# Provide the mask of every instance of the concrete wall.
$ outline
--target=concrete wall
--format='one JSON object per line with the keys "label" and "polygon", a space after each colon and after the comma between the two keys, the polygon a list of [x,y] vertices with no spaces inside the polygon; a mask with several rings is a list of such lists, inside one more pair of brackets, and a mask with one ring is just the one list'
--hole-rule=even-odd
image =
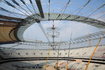
{"label": "concrete wall", "polygon": [[[23,57],[57,57],[58,55],[58,50],[26,50],[12,49],[4,49],[0,51],[0,55],[6,58]],[[74,49],[70,50],[70,51],[69,56],[72,57],[81,58],[85,58],[90,57],[90,56],[92,53],[95,47],[88,47],[86,48],[82,48]],[[96,52],[94,56],[94,58],[105,58],[105,46],[99,46],[99,47]],[[60,50],[59,53],[59,57],[68,57],[68,52],[69,50]]]}

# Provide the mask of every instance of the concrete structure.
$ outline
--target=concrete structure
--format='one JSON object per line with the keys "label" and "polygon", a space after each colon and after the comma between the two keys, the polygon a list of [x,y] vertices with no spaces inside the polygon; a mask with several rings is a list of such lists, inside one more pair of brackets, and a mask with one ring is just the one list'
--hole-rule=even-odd
{"label": "concrete structure", "polygon": [[[56,70],[57,69],[53,67],[56,66],[57,61],[54,60],[59,59],[58,62],[58,66],[60,70],[66,70],[67,62],[67,61],[64,60],[68,60],[68,64],[68,68],[78,70],[84,70],[89,59],[92,54],[94,49],[96,48],[94,47],[85,47],[87,48],[83,48],[73,49],[69,51],[71,52],[69,53],[68,52],[69,50],[60,50],[58,55],[58,50],[31,50],[33,49],[27,50],[29,49],[25,50],[13,49],[9,49],[3,48],[0,52],[1,53],[0,56],[1,56],[6,59],[9,60],[11,57],[13,60],[16,59],[17,57],[17,60],[13,61],[12,64],[10,62],[10,66],[8,66],[12,69],[16,67],[11,67],[11,65],[20,66],[20,70],[21,69],[25,68],[23,69],[27,70],[27,68],[31,70],[34,70],[35,66],[35,65],[37,62],[37,60],[40,60],[41,61],[40,64],[42,64],[41,68],[38,68],[38,66],[36,66],[36,69],[43,70],[43,68],[47,70],[52,69],[52,70]],[[103,46],[99,46],[99,47],[93,57],[91,61],[93,62],[91,63],[90,64],[88,68],[90,70],[101,70],[99,69],[103,70],[105,67],[105,65],[103,65],[105,62],[105,47]],[[32,59],[28,61],[35,61],[33,63],[35,64],[31,66],[28,66],[24,64],[23,65],[23,66],[17,64],[16,63],[17,61],[21,61],[22,59],[26,60],[28,59]],[[5,63],[6,60],[3,60],[5,61],[4,62],[0,61],[2,62],[0,63]],[[1,66],[6,64],[2,64],[0,67],[1,68],[3,67]],[[69,54],[69,58],[68,55],[68,53]],[[44,58],[42,59],[40,59],[40,58]],[[39,59],[36,59],[38,58],[39,58]],[[30,62],[26,62],[28,63]],[[53,60],[55,61],[52,61]],[[72,60],[74,61],[71,61]]]}
{"label": "concrete structure", "polygon": [[[43,50],[39,49],[40,50],[28,49],[21,49],[23,50],[19,49],[7,49],[9,48],[5,49],[7,48],[2,48],[0,52],[1,54],[0,55],[5,58],[17,58],[21,57],[19,58],[26,57],[68,57],[68,53],[69,55],[69,57],[78,58],[89,58],[92,54],[94,50],[95,47],[87,47],[85,48],[71,49],[69,54],[68,52],[70,51],[65,49],[66,50],[59,50],[59,53],[58,50],[50,50],[52,49],[47,50]],[[105,46],[99,46],[99,47],[96,52],[93,58],[96,59],[105,59]]]}

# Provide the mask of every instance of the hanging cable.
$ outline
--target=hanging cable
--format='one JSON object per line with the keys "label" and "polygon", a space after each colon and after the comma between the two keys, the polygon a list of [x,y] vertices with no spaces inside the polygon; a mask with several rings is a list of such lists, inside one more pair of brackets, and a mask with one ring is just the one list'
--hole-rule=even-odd
{"label": "hanging cable", "polygon": [[[78,12],[76,13],[80,13],[80,11],[84,8],[89,4],[91,0],[88,0],[83,6],[79,8],[79,12],[78,10],[78,9],[74,11],[73,13],[76,11]],[[70,2],[69,0],[66,5],[66,7],[64,11],[62,12],[64,13]],[[69,15],[69,16],[64,19],[66,19],[72,15]]]}
{"label": "hanging cable", "polygon": [[59,59],[59,54],[60,46],[58,46],[58,47],[57,51],[58,49],[57,56],[57,61],[55,67],[57,70],[60,70],[58,64],[59,66],[59,61],[58,57]]}
{"label": "hanging cable", "polygon": [[15,6],[8,2],[9,1],[4,0],[7,5],[11,6],[11,7],[16,9],[22,13],[23,13],[28,16],[28,15],[19,9],[15,7]]}
{"label": "hanging cable", "polygon": [[0,6],[0,10],[13,14],[18,14],[19,15],[26,16],[26,15],[14,12],[7,10],[1,7]]}
{"label": "hanging cable", "polygon": [[[90,17],[90,16],[94,14],[92,13],[94,13],[105,6],[105,4],[102,4],[102,5],[94,10],[92,11],[94,12],[92,12],[88,15],[85,17]],[[72,20],[74,20],[80,17],[77,17]],[[85,18],[84,20],[86,20]]]}
{"label": "hanging cable", "polygon": [[[33,6],[33,8],[36,14],[36,16],[40,16],[40,13],[38,14],[36,8],[34,6],[33,2],[36,2],[37,5],[37,1],[34,0],[32,3]],[[42,13],[41,15],[43,15]],[[44,16],[41,16],[44,17]],[[40,3],[40,2],[39,2]],[[38,5],[37,6],[38,6]],[[41,12],[41,11],[40,11]]]}
{"label": "hanging cable", "polygon": [[[105,6],[105,4],[102,4],[102,5],[94,10],[92,11],[94,12],[92,12],[88,15],[85,17],[90,17],[91,16],[97,11]],[[83,19],[86,20],[88,19]],[[97,17],[97,19],[98,19],[98,18]]]}
{"label": "hanging cable", "polygon": [[36,13],[36,11],[33,4],[32,0],[29,0],[32,6],[35,13]]}
{"label": "hanging cable", "polygon": [[55,30],[54,32],[55,29],[54,22],[53,20],[52,31],[53,29],[52,38],[53,40],[52,41],[54,47],[55,39]]}
{"label": "hanging cable", "polygon": [[37,23],[39,24],[39,26],[46,37],[48,41],[49,43],[50,41],[45,32],[43,27],[42,27],[41,23]]}
{"label": "hanging cable", "polygon": [[14,0],[11,1],[22,9],[29,15],[30,15],[30,13],[22,7],[21,7],[19,3]]}
{"label": "hanging cable", "polygon": [[57,14],[59,15],[55,18],[58,19],[61,15],[61,17],[60,21],[61,20],[63,16],[63,12],[64,13],[71,2],[71,0],[68,0],[68,1],[64,7],[64,9],[61,9],[61,14]]}
{"label": "hanging cable", "polygon": [[65,8],[61,10],[62,13],[58,15],[56,19],[58,19],[62,14],[63,13],[64,13],[71,1],[72,0],[69,0],[64,7]]}
{"label": "hanging cable", "polygon": [[102,5],[94,10],[92,10],[94,11],[90,13],[87,17],[89,17],[98,10],[104,7],[105,5],[105,4],[102,4]]}
{"label": "hanging cable", "polygon": [[[88,0],[84,5],[77,9],[73,12],[72,13],[78,12],[75,14],[79,14],[88,4],[92,1],[90,0]],[[72,16],[70,15],[65,18],[66,19],[70,17]],[[75,17],[77,18],[73,18],[76,19],[80,17]]]}
{"label": "hanging cable", "polygon": [[[50,46],[51,44],[51,43],[44,29],[41,24],[42,23],[38,23],[38,24],[45,36],[49,44]],[[52,45],[51,47],[54,49],[54,47]]]}
{"label": "hanging cable", "polygon": [[91,39],[89,39],[88,41],[89,43],[90,48],[92,44],[91,42]]}
{"label": "hanging cable", "polygon": [[22,11],[21,10],[17,8],[13,5],[7,1],[5,0],[4,0],[6,4],[18,10],[26,15],[28,15]]}
{"label": "hanging cable", "polygon": [[20,0],[27,8],[32,14],[33,14],[32,10],[28,7],[24,0]]}
{"label": "hanging cable", "polygon": [[63,14],[66,10],[70,3],[70,0],[69,0],[66,5],[61,15],[61,20],[63,16]]}
{"label": "hanging cable", "polygon": [[95,19],[97,19],[101,18],[105,16],[105,14],[99,17]]}
{"label": "hanging cable", "polygon": [[81,6],[77,12],[78,15],[88,4],[92,1],[90,0],[88,0],[86,3],[86,5],[85,3],[82,7]]}
{"label": "hanging cable", "polygon": [[48,15],[48,20],[50,20],[50,0],[49,1],[48,0],[49,6],[48,10],[49,8],[48,12],[49,10]]}
{"label": "hanging cable", "polygon": [[[105,14],[104,14],[100,16],[95,19],[99,19],[103,17],[104,15],[105,17]],[[104,13],[105,13],[105,12],[104,11]]]}
{"label": "hanging cable", "polygon": [[[71,47],[72,37],[72,33],[71,33],[69,42],[69,46],[68,51],[69,49],[68,54],[68,59],[70,57],[70,53]],[[67,60],[66,70],[68,70],[68,66],[69,62],[68,64],[69,60]]]}
{"label": "hanging cable", "polygon": [[88,62],[85,68],[85,70],[88,70],[88,67],[96,51],[99,46],[99,45],[101,42],[102,38],[100,38],[96,46],[93,51],[93,53],[92,53]]}
{"label": "hanging cable", "polygon": [[[84,9],[91,1],[92,0],[88,0],[84,5],[72,12],[73,13],[77,12],[77,14],[81,12],[83,8]],[[70,15],[65,18],[66,19],[68,18],[72,16]]]}

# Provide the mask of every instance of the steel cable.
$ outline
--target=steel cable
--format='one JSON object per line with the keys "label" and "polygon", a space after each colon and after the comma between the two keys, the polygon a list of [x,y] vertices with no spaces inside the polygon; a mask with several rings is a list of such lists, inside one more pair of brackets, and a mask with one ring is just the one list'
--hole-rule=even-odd
{"label": "steel cable", "polygon": [[22,13],[23,13],[28,16],[28,15],[19,9],[15,7],[15,6],[8,2],[9,1],[4,0],[7,5],[11,6],[11,7],[16,9]]}
{"label": "steel cable", "polygon": [[11,1],[18,6],[25,11],[26,11],[27,14],[30,15],[30,13],[22,7],[21,7],[19,3],[14,0]]}
{"label": "steel cable", "polygon": [[24,0],[20,0],[27,8],[32,14],[33,14],[32,10],[28,7]]}
{"label": "steel cable", "polygon": [[38,22],[38,24],[45,36],[50,46],[54,49],[55,48],[51,46],[51,43],[43,27],[40,22],[39,24]]}
{"label": "steel cable", "polygon": [[32,0],[29,0],[32,6],[35,13],[36,13],[36,11],[34,6]]}
{"label": "steel cable", "polygon": [[[63,13],[64,13],[69,4],[70,4],[71,0],[69,0],[64,7],[65,8],[60,11]],[[63,14],[59,14],[56,19],[57,19]]]}
{"label": "steel cable", "polygon": [[48,15],[48,20],[50,20],[50,3],[51,1],[50,0],[48,1],[49,5],[49,6],[48,10],[49,8],[48,12],[49,10]]}
{"label": "steel cable", "polygon": [[77,14],[81,12],[91,1],[92,0],[89,0],[85,3],[87,4],[85,4],[81,7],[80,7],[78,12],[77,10]]}
{"label": "steel cable", "polygon": [[105,4],[103,4],[97,8],[94,10],[92,10],[94,11],[90,13],[87,17],[89,17],[94,13],[105,6]]}
{"label": "steel cable", "polygon": [[[77,12],[77,14],[81,12],[81,10],[87,6],[91,1],[92,0],[88,0],[84,5],[72,12],[73,13]],[[72,16],[70,15],[65,18],[66,19],[68,18]]]}
{"label": "steel cable", "polygon": [[[91,0],[88,0],[83,6],[78,9],[76,9],[73,13],[76,11],[77,11],[77,13],[81,13],[79,12],[89,4]],[[66,5],[65,9],[63,10],[63,14],[64,13],[66,9],[70,3],[70,0],[69,0]],[[69,15],[69,16],[64,19],[66,19],[72,15]],[[61,16],[63,17],[64,15]],[[79,10],[80,11],[78,11],[78,10]],[[62,19],[62,18],[61,17],[61,19]]]}
{"label": "steel cable", "polygon": [[26,15],[14,12],[8,10],[1,7],[0,6],[0,10],[13,14],[18,14],[19,15],[26,16]]}
{"label": "steel cable", "polygon": [[[68,59],[70,57],[70,53],[71,47],[72,37],[72,33],[71,33],[69,42],[69,46],[68,51],[69,49],[68,54]],[[66,70],[68,70],[68,63],[69,65],[68,61],[70,60],[67,60]]]}

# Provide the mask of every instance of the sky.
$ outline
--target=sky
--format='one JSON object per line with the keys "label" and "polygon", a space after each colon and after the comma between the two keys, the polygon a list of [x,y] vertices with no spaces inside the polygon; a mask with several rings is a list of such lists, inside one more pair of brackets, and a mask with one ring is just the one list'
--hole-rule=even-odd
{"label": "sky", "polygon": [[[105,4],[105,0],[91,0],[89,4],[88,2],[88,5],[84,8],[83,8],[82,9],[81,12],[78,13],[78,10],[81,9],[82,6],[86,4],[89,0],[77,0],[79,1],[75,0],[71,0],[71,1],[68,5],[66,9],[63,13],[71,14],[83,16],[87,16],[97,8],[98,8],[102,5]],[[49,5],[48,0],[41,0],[42,6],[44,12],[49,12],[49,8],[50,6],[50,12],[61,13],[62,13],[62,12],[64,9],[66,5],[66,3],[70,0],[49,0],[51,1],[50,5]],[[22,12],[17,9],[19,9],[23,11],[25,13],[27,12],[25,11],[26,10],[30,13],[31,14],[32,14],[27,8],[20,0],[16,0],[20,5],[21,6],[25,9],[25,10],[22,9],[22,8],[13,3],[12,0],[6,0],[15,6],[17,8],[13,8],[9,6],[2,0],[4,2],[0,2],[0,7],[2,7],[10,11],[12,11],[17,13],[24,14]],[[93,13],[94,14],[89,17],[96,18],[96,17],[97,13],[99,16],[97,16],[97,17],[101,16],[102,13],[103,13],[104,15],[105,13],[104,14],[103,11],[104,13],[105,11],[105,7],[101,8],[97,11]],[[0,14],[11,16],[23,18],[27,17],[26,16],[22,16],[18,15],[12,13],[12,14],[2,11],[0,11]],[[30,4],[29,0],[24,0],[27,5],[31,10],[34,14],[35,13],[31,4]],[[39,13],[38,9],[36,5],[35,0],[32,0],[34,6],[34,10],[35,9],[37,13]],[[103,16],[104,18],[105,16],[105,15]]]}
{"label": "sky", "polygon": [[[54,24],[57,29],[57,32],[59,32],[59,36],[56,38],[54,39],[59,42],[60,41],[69,41],[70,39],[71,33],[72,35],[72,39],[83,36],[89,34],[103,30],[104,29],[97,28],[93,26],[86,24],[78,22],[68,21],[54,21]],[[23,35],[25,40],[29,41],[33,41],[38,40],[47,41],[47,40],[41,29],[37,23],[35,23],[29,27],[24,33],[24,35]],[[52,27],[53,21],[48,22],[50,21],[45,21],[41,22],[41,23],[44,29],[50,40],[51,42],[52,40],[51,36],[48,35],[49,32],[53,32],[48,30],[48,29]]]}
{"label": "sky", "polygon": [[[54,39],[57,41],[69,41],[70,37],[70,34],[72,34],[72,37],[73,39],[79,37],[92,33],[97,32],[102,30],[104,29],[97,28],[93,26],[83,23],[72,21],[55,21],[54,23],[56,28],[57,26],[58,30],[58,32],[61,34],[56,38]],[[64,13],[69,14],[79,15],[82,16],[88,16],[93,11],[97,8],[101,6],[100,5],[104,4],[105,2],[104,0],[91,0],[91,1],[86,7],[85,9],[84,7],[80,13],[78,13],[78,8],[79,8],[87,2],[89,0],[78,0],[80,1],[75,0],[71,0],[71,2],[68,6]],[[29,39],[29,41],[33,41],[38,40],[47,41],[46,37],[45,36],[42,32],[40,28],[37,23],[35,23],[25,31],[23,37],[24,35],[24,39],[28,41]],[[69,0],[51,0],[50,8],[50,12],[61,13],[62,13],[62,8],[63,10],[65,6],[68,1]],[[101,17],[103,18],[97,18],[103,15],[104,13],[105,15],[105,7],[103,8],[102,8],[94,13],[90,16],[88,17],[93,18],[103,21],[104,21],[105,18]],[[42,21],[41,23],[47,35],[48,31],[48,28],[51,28],[53,22],[52,21],[48,22],[50,21]],[[45,12],[49,12],[49,7],[48,0],[41,0],[44,13]],[[51,42],[52,40],[52,39],[48,34],[48,38],[50,39]]]}

